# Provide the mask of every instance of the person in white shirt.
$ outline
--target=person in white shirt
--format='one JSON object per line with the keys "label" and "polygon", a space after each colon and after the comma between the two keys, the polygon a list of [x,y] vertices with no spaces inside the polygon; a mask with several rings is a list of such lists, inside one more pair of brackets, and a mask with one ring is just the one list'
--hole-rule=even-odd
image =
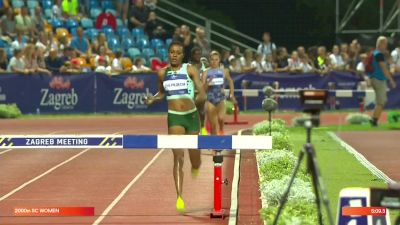
{"label": "person in white shirt", "polygon": [[14,56],[11,58],[7,68],[7,71],[10,72],[21,73],[28,74],[29,72],[26,68],[24,59],[23,58],[23,51],[20,49],[15,49],[13,53],[14,53]]}
{"label": "person in white shirt", "polygon": [[143,58],[140,57],[136,59],[134,65],[132,67],[132,72],[138,73],[143,72],[151,72],[151,69],[150,68],[145,66],[144,64],[145,62]]}
{"label": "person in white shirt", "polygon": [[239,62],[239,60],[233,55],[232,54],[229,58],[229,64],[230,62],[229,68],[230,72],[238,73],[242,72],[241,65]]}
{"label": "person in white shirt", "polygon": [[26,45],[26,44],[23,40],[23,33],[21,32],[17,32],[17,36],[15,40],[11,43],[11,46],[12,50],[19,49],[24,49]]}
{"label": "person in white shirt", "polygon": [[364,54],[360,54],[360,61],[357,65],[356,68],[357,72],[364,73],[365,73],[365,66],[364,61],[366,60],[367,56],[367,54],[363,53]]}
{"label": "person in white shirt", "polygon": [[259,53],[256,53],[256,55],[255,59],[251,64],[251,68],[254,69],[255,72],[259,74],[263,73],[263,67],[262,63],[263,63],[262,61],[263,55]]}
{"label": "person in white shirt", "polygon": [[289,72],[294,73],[302,73],[303,71],[303,67],[304,67],[303,63],[300,59],[297,51],[293,51],[290,58],[288,60],[288,68]]}
{"label": "person in white shirt", "polygon": [[262,61],[262,67],[264,72],[275,72],[276,68],[277,68],[277,64],[274,61],[273,55],[272,54],[268,54],[266,57],[266,60]]}
{"label": "person in white shirt", "polygon": [[254,59],[253,50],[249,49],[246,49],[243,56],[241,57],[240,58],[241,70],[244,72],[254,72],[254,70],[251,66],[252,63]]}
{"label": "person in white shirt", "polygon": [[257,48],[257,52],[263,55],[263,60],[265,60],[266,56],[269,54],[274,54],[276,50],[277,49],[275,44],[271,42],[270,32],[264,32],[262,38],[263,40],[262,44],[261,42]]}
{"label": "person in white shirt", "polygon": [[109,66],[108,65],[106,60],[104,56],[99,56],[98,59],[98,66],[96,67],[95,72],[104,73],[110,73],[111,71],[111,67]]}
{"label": "person in white shirt", "polygon": [[305,54],[301,57],[301,61],[303,66],[303,73],[307,73],[314,72],[315,70],[315,69],[312,65],[313,63],[309,58],[307,54]]}
{"label": "person in white shirt", "polygon": [[122,51],[118,51],[115,53],[115,57],[112,61],[111,65],[111,69],[113,73],[117,73],[128,72],[129,70],[130,69],[126,70],[124,69],[122,63],[121,64],[122,55]]}
{"label": "person in white shirt", "polygon": [[330,61],[333,69],[336,70],[344,70],[345,66],[345,63],[343,59],[341,53],[340,55],[340,50],[338,45],[334,45],[332,49],[332,54],[329,55]]}
{"label": "person in white shirt", "polygon": [[394,72],[398,73],[399,71],[400,73],[400,48],[398,47],[396,48],[391,52],[391,56],[393,61]]}

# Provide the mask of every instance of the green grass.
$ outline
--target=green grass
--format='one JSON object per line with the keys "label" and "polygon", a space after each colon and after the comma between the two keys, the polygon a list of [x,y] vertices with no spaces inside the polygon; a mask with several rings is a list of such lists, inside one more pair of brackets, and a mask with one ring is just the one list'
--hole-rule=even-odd
{"label": "green grass", "polygon": [[[329,126],[313,129],[312,134],[312,143],[314,144],[316,151],[317,159],[330,202],[331,210],[334,218],[336,218],[338,208],[338,199],[340,190],[346,187],[385,187],[387,186],[383,181],[378,179],[367,169],[357,161],[357,159],[350,154],[328,135],[327,131],[348,130],[346,131],[357,130],[376,130],[378,129],[367,126],[357,125],[347,125],[339,127],[335,126]],[[300,127],[289,128],[289,133],[290,139],[295,149],[297,155],[300,151],[304,142],[305,144],[306,134],[305,129]],[[384,125],[378,128],[380,130],[388,130],[392,127],[388,125]],[[395,214],[392,209],[391,217],[393,222],[395,218]],[[304,162],[302,166],[306,166]]]}

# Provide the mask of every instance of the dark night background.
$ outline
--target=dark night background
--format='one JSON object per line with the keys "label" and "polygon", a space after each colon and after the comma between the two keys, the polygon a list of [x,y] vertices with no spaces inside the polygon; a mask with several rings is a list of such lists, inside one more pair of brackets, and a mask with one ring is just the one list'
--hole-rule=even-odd
{"label": "dark night background", "polygon": [[[263,31],[270,31],[273,41],[279,46],[287,46],[289,50],[301,45],[308,47],[315,45],[326,45],[329,49],[334,44],[343,40],[348,42],[355,38],[360,38],[360,35],[346,35],[336,36],[335,31],[335,0],[172,0],[182,6],[193,10],[202,15],[221,22],[257,39],[261,39],[261,35]],[[379,13],[378,12],[379,0],[369,0],[365,2],[349,24],[347,28],[377,28],[379,21]],[[342,16],[343,15],[351,1],[340,0]],[[394,0],[386,0],[386,16]],[[375,38],[367,38],[364,44],[372,44],[367,42],[371,41]]]}

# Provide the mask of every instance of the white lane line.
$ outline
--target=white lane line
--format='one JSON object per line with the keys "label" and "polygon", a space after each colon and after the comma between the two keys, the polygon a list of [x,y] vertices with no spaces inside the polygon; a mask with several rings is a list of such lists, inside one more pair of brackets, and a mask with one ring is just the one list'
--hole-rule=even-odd
{"label": "white lane line", "polygon": [[0,198],[0,202],[12,195],[21,190],[30,184],[38,180],[48,174],[52,172],[58,168],[62,166],[76,158],[88,151],[91,149],[89,148],[88,148],[73,156],[59,164],[51,168],[45,172],[35,177],[21,185],[8,193]]}
{"label": "white lane line", "polygon": [[113,208],[124,196],[129,190],[140,178],[156,160],[164,151],[166,149],[161,149],[147,164],[139,173],[139,174],[135,176],[135,177],[120,193],[108,206],[101,214],[97,219],[92,225],[97,225],[101,223],[108,214]]}
{"label": "white lane line", "polygon": [[376,167],[369,161],[360,153],[355,149],[344,141],[338,136],[334,133],[332,132],[328,132],[328,133],[331,137],[333,139],[339,143],[347,152],[351,154],[365,167],[374,175],[378,178],[389,184],[394,183],[395,183],[395,181],[388,177],[386,174]]}
{"label": "white lane line", "polygon": [[[229,225],[235,225],[237,224],[238,200],[238,189],[240,174],[240,149],[236,149],[235,159],[234,168],[234,173],[232,182],[231,199],[231,204],[229,218]],[[239,130],[238,133],[239,137],[241,135],[243,130]]]}
{"label": "white lane line", "polygon": [[[91,149],[92,148],[87,148],[85,149],[77,154],[76,154],[68,159],[56,165],[40,175],[35,177],[16,188],[11,191],[0,198],[0,202],[9,197],[17,192],[21,190],[30,184],[38,180],[57,169],[62,166],[66,164],[85,153]],[[118,134],[119,132],[112,134]]]}
{"label": "white lane line", "polygon": [[4,154],[14,149],[7,149],[5,150],[0,152],[0,156],[2,154]]}

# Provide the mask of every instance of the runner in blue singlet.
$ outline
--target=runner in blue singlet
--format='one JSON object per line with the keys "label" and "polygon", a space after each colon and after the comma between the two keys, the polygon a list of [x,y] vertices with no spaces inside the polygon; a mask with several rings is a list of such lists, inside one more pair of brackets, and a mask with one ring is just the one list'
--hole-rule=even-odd
{"label": "runner in blue singlet", "polygon": [[203,73],[202,80],[206,90],[207,94],[206,109],[206,113],[207,119],[211,122],[212,130],[212,135],[217,135],[215,134],[224,135],[224,131],[225,103],[224,105],[225,97],[224,88],[225,84],[225,80],[228,82],[230,90],[229,94],[229,98],[236,104],[236,100],[234,96],[234,87],[233,80],[231,79],[229,71],[220,67],[220,54],[216,51],[212,51],[210,54],[210,68],[206,69]]}

